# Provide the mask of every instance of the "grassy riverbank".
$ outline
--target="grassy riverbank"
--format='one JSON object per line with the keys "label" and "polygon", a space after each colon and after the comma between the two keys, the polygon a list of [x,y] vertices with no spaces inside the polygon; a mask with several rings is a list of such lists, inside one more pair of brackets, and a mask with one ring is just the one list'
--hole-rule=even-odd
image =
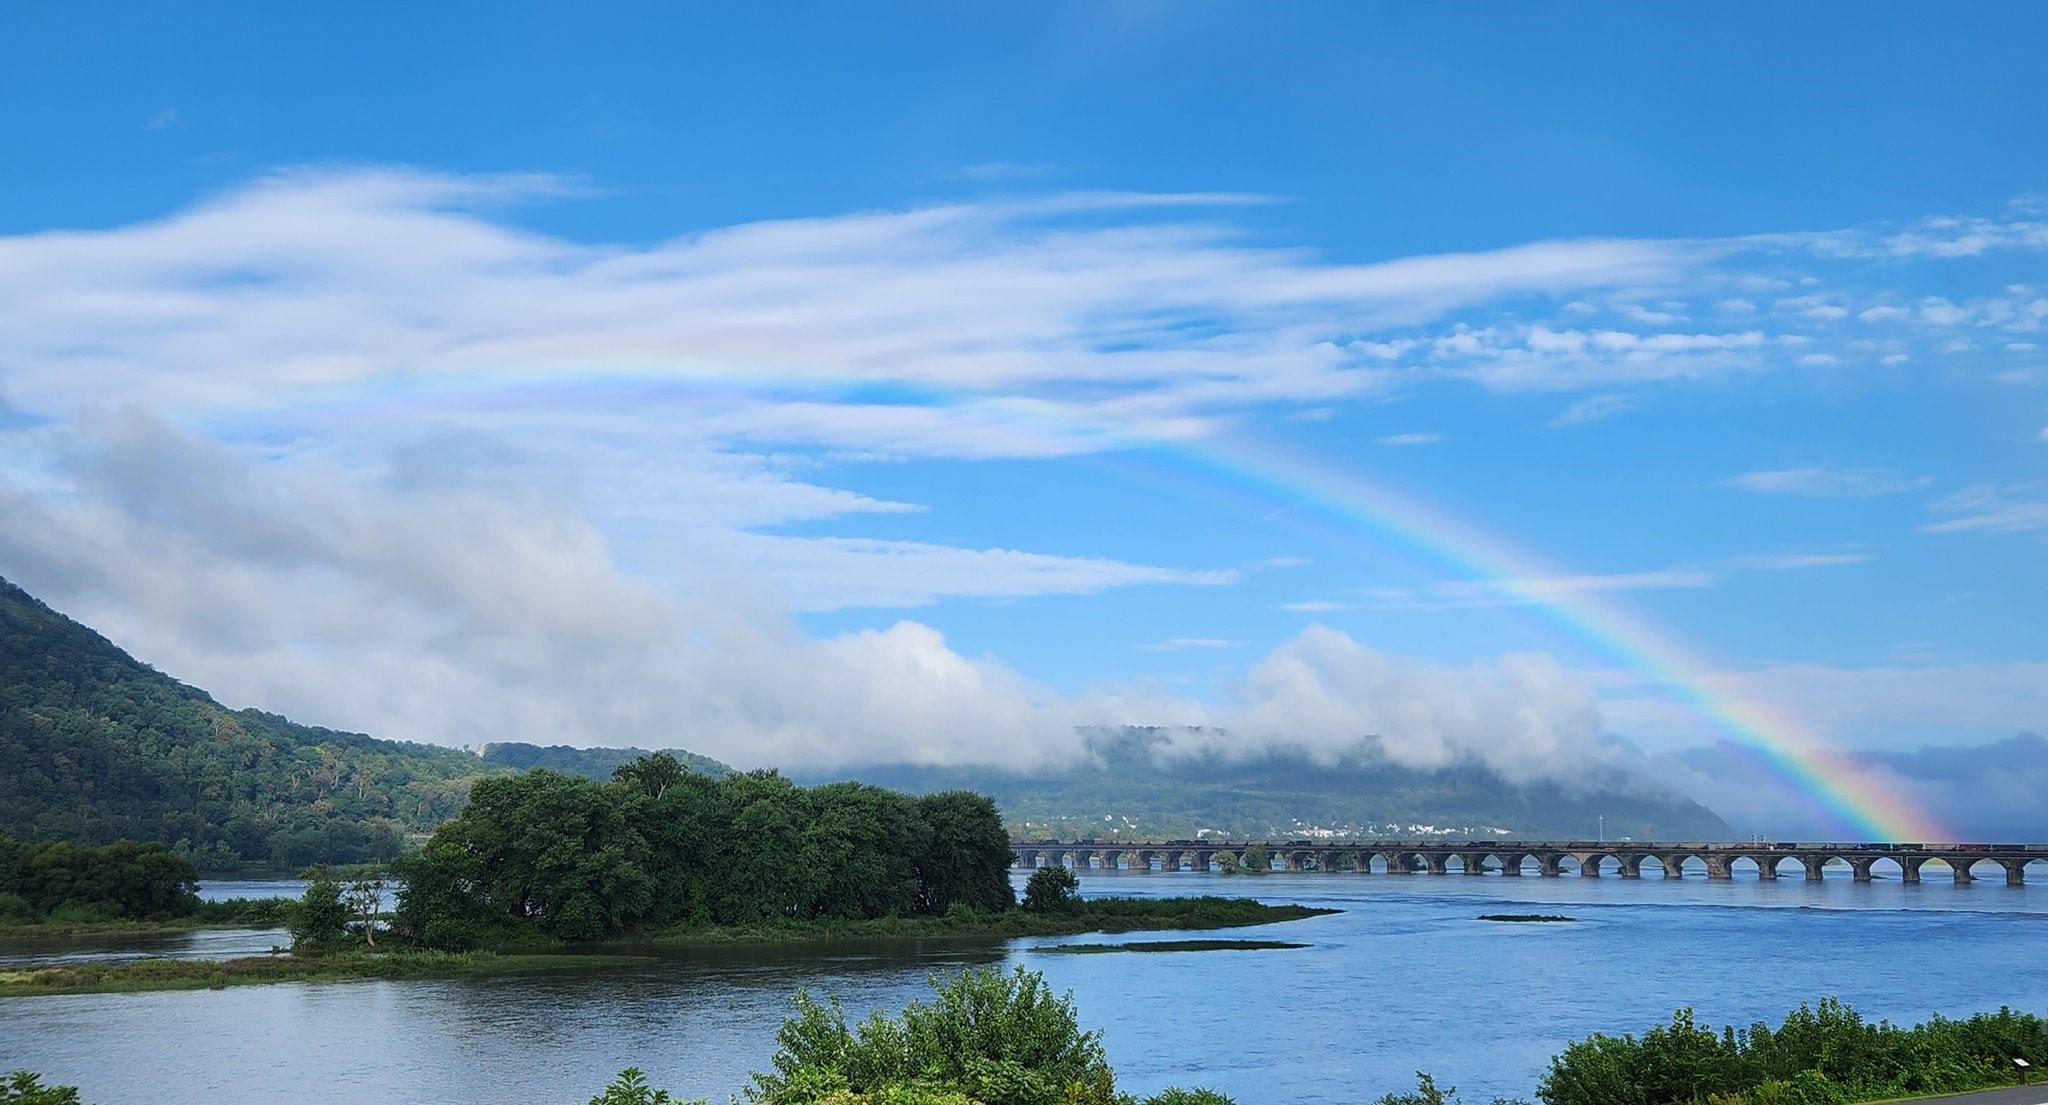
{"label": "grassy riverbank", "polygon": [[631,955],[459,953],[404,950],[385,953],[360,952],[322,957],[260,956],[219,961],[158,959],[119,964],[87,963],[0,970],[0,997],[201,989],[280,982],[442,978],[469,975],[498,975],[601,966],[625,966],[653,961],[647,957]]}
{"label": "grassy riverbank", "polygon": [[1245,899],[1210,897],[1188,897],[1160,899],[1100,898],[1077,901],[1072,908],[1040,912],[1014,909],[996,913],[962,910],[935,917],[892,917],[863,920],[810,921],[790,919],[747,925],[681,926],[606,942],[620,947],[641,944],[696,946],[811,943],[846,940],[945,939],[996,939],[1142,931],[1189,931],[1256,926],[1336,913],[1340,911],[1294,905],[1273,905]]}
{"label": "grassy riverbank", "polygon": [[[961,909],[939,917],[889,918],[861,921],[784,921],[751,925],[680,927],[659,932],[630,934],[598,944],[521,946],[459,953],[406,949],[378,952],[359,950],[324,956],[258,956],[221,961],[156,959],[123,964],[81,963],[0,970],[0,997],[207,988],[277,982],[364,979],[399,979],[508,974],[542,970],[648,963],[652,957],[598,952],[643,947],[786,945],[873,940],[980,940],[1077,935],[1090,932],[1187,931],[1256,926],[1327,914],[1334,910],[1224,898],[1196,897],[1168,899],[1095,898],[1060,911],[1034,912],[1015,909],[993,914]],[[50,934],[50,926],[17,926],[18,930]],[[144,931],[147,926],[136,923],[108,931]]]}

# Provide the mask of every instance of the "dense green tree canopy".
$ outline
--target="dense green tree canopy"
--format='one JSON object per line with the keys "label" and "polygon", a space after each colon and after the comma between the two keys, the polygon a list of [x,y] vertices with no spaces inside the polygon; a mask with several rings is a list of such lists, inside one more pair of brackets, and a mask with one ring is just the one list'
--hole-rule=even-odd
{"label": "dense green tree canopy", "polygon": [[33,921],[59,915],[81,918],[152,920],[191,915],[198,907],[195,871],[191,863],[158,844],[122,840],[103,847],[80,846],[64,842],[21,842],[0,832],[0,920]]}
{"label": "dense green tree canopy", "polygon": [[436,947],[464,948],[528,928],[566,940],[594,940],[631,930],[685,923],[748,924],[782,919],[856,919],[943,913],[956,906],[999,912],[1015,905],[1006,870],[1013,859],[998,811],[986,797],[959,792],[917,798],[853,782],[805,789],[770,771],[713,778],[683,770],[675,760],[657,754],[618,768],[610,784],[542,769],[478,782],[462,815],[444,826],[423,849],[400,860],[398,922],[417,942]]}

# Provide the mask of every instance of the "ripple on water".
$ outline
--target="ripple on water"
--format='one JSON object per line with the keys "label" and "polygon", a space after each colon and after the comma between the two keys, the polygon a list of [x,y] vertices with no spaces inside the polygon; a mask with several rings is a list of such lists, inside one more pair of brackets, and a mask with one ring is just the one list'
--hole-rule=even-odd
{"label": "ripple on water", "polygon": [[[1244,937],[1310,944],[1287,952],[1077,956],[1033,951],[1040,939],[981,945],[865,946],[827,951],[689,949],[643,969],[479,979],[292,984],[193,992],[18,999],[0,1003],[0,1068],[34,1068],[105,1105],[234,1105],[296,1098],[351,1103],[584,1101],[629,1064],[685,1097],[723,1099],[765,1064],[795,988],[838,997],[852,1014],[895,1009],[926,993],[926,975],[976,964],[1024,964],[1073,994],[1086,1024],[1101,1028],[1123,1088],[1145,1093],[1171,1083],[1211,1085],[1245,1102],[1349,1103],[1411,1084],[1418,1068],[1460,1087],[1469,1100],[1530,1092],[1557,1048],[1592,1031],[1638,1031],[1688,1005],[1711,1024],[1774,1020],[1800,1002],[1837,994],[1872,1016],[1904,1021],[2010,1006],[2048,1009],[2048,957],[2021,953],[2048,937],[2048,887],[1850,882],[1566,879],[1282,873],[1261,878],[1083,872],[1084,893],[1149,896],[1205,892],[1334,907],[1345,913],[1246,931]],[[1563,913],[1579,919],[1572,925],[1481,924],[1478,913]],[[1173,934],[1126,934],[1065,941],[1117,943],[1177,939]]]}

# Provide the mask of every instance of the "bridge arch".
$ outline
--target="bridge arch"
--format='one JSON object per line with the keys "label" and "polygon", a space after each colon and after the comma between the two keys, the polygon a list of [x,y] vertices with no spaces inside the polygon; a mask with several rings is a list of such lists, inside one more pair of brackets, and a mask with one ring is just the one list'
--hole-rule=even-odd
{"label": "bridge arch", "polygon": [[1708,875],[1708,866],[1704,855],[1692,852],[1667,852],[1655,856],[1663,870],[1664,877],[1678,879],[1687,877],[1694,872],[1701,876]]}
{"label": "bridge arch", "polygon": [[1468,851],[1460,854],[1460,869],[1465,875],[1485,875],[1489,870],[1502,867],[1502,860],[1490,852]]}
{"label": "bridge arch", "polygon": [[1800,864],[1788,872],[1783,865],[1787,860],[1797,861],[1797,857],[1782,852],[1761,851],[1743,856],[1755,865],[1759,879],[1772,880],[1788,874],[1793,877],[1804,876],[1804,865]]}
{"label": "bridge arch", "polygon": [[1590,852],[1573,853],[1572,858],[1576,861],[1581,877],[1599,877],[1603,875],[1603,867],[1611,860],[1618,866],[1619,860],[1613,853],[1604,851],[1588,851]]}

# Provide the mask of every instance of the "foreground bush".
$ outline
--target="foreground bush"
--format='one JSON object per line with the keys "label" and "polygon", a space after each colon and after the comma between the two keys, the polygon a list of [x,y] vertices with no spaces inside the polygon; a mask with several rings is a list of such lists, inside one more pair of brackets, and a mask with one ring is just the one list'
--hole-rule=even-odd
{"label": "foreground bush", "polygon": [[[1209,1090],[1172,1088],[1144,1100],[1118,1093],[1097,1032],[1081,1029],[1069,996],[1054,996],[1039,974],[1019,968],[1007,975],[995,969],[971,969],[951,979],[933,978],[934,1001],[912,1003],[895,1019],[878,1012],[856,1025],[849,1023],[837,1000],[822,1005],[801,991],[795,996],[796,1013],[782,1023],[771,1073],[756,1073],[745,1097],[763,1105],[1233,1105],[1231,1099]],[[628,1069],[590,1105],[668,1105],[675,1099],[650,1087],[639,1070]]]}
{"label": "foreground bush", "polygon": [[1596,1035],[1568,1046],[1554,1061],[1537,1094],[1548,1105],[1683,1105],[1715,1099],[1720,1105],[1824,1105],[1963,1091],[2013,1084],[2016,1058],[2038,1067],[2048,1063],[2048,1042],[2042,1018],[2005,1008],[1958,1022],[1939,1017],[1905,1030],[1884,1022],[1870,1023],[1838,999],[1826,999],[1818,1007],[1800,1006],[1775,1031],[1760,1021],[1744,1031],[1726,1027],[1718,1033],[1695,1024],[1691,1009],[1676,1012],[1670,1025],[1655,1027],[1641,1037]]}
{"label": "foreground bush", "polygon": [[65,1086],[42,1086],[38,1075],[27,1071],[17,1071],[0,1080],[0,1105],[79,1105],[80,1100],[77,1088]]}

